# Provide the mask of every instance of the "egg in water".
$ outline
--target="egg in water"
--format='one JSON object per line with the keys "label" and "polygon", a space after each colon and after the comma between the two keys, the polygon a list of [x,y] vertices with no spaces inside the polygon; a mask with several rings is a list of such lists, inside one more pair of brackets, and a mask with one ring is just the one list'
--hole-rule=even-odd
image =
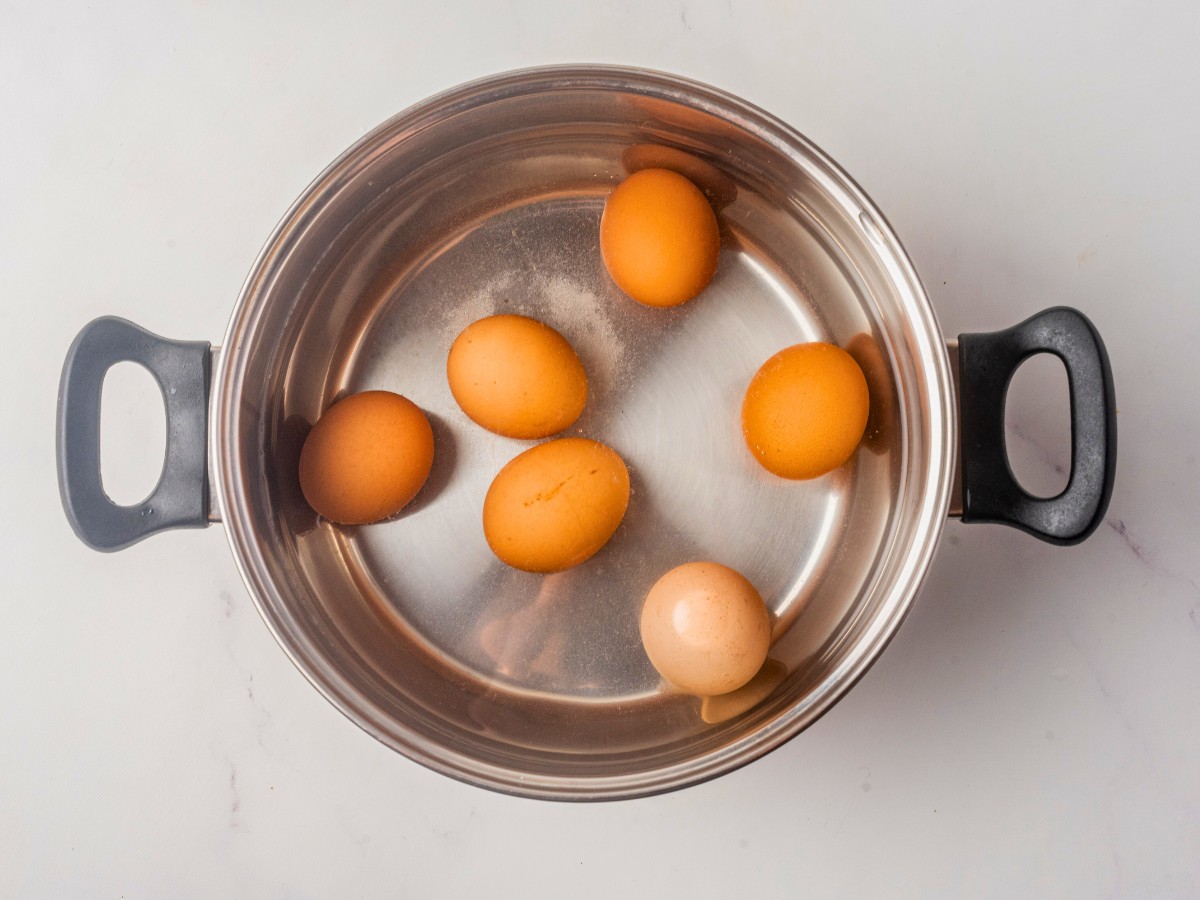
{"label": "egg in water", "polygon": [[703,696],[727,694],[749,683],[764,665],[770,643],[770,617],[764,602],[751,582],[734,569],[714,562],[705,561],[682,564],[663,575],[649,591],[641,613],[640,633],[647,656],[663,678],[686,692]]}
{"label": "egg in water", "polygon": [[495,477],[484,499],[483,524],[486,541],[499,559],[518,570],[542,573],[558,572],[586,561],[602,548],[617,530],[628,506],[630,491],[629,473],[621,457],[609,447],[587,438],[561,438],[535,446],[512,459]]}
{"label": "egg in water", "polygon": [[646,168],[629,175],[610,195],[605,205],[600,227],[600,242],[602,257],[609,274],[620,289],[635,300],[653,307],[673,307],[693,299],[708,285],[716,271],[720,245],[720,234],[715,214],[704,194],[689,180],[676,172],[661,168]]}
{"label": "egg in water", "polygon": [[751,380],[742,404],[743,437],[754,456],[770,472],[788,479],[815,479],[843,465],[851,457],[863,436],[869,412],[869,392],[862,369],[846,351],[829,343],[816,342],[789,346],[766,361]]}
{"label": "egg in water", "polygon": [[368,524],[396,514],[414,498],[428,478],[434,458],[434,440],[430,423],[422,410],[405,397],[388,391],[374,390],[351,395],[336,402],[322,414],[303,443],[299,463],[299,479],[304,498],[318,514],[338,524]]}
{"label": "egg in water", "polygon": [[539,439],[561,432],[577,420],[587,403],[587,372],[573,348],[556,330],[537,320],[525,316],[502,314],[478,320],[463,330],[453,342],[447,358],[447,379],[453,396],[466,415],[482,427],[503,436],[524,439]]}

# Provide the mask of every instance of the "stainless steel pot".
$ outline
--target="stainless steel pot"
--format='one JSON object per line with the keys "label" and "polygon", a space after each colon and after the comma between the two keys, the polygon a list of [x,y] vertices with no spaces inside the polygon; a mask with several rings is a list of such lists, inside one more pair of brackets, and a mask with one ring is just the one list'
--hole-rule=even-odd
{"label": "stainless steel pot", "polygon": [[[874,204],[828,157],[785,124],[727,94],[671,76],[627,69],[571,66],[507,73],[446,92],[399,115],[359,141],[321,175],[283,218],[245,284],[221,348],[163,340],[119,319],[99,319],[84,329],[67,355],[59,404],[59,469],[64,508],[81,539],[100,550],[116,550],[162,528],[223,522],[240,571],[265,621],[297,666],[334,705],[381,742],[432,768],[476,785],[534,797],[602,800],[661,792],[722,774],[782,744],[832,706],[881,652],[912,604],[960,485],[964,520],[1007,521],[1059,543],[1081,541],[1101,519],[1111,489],[1116,448],[1112,380],[1102,342],[1085,318],[1072,310],[1053,309],[1005,333],[962,336],[950,353],[910,260]],[[484,433],[457,410],[444,379],[445,353],[461,327],[494,311],[522,311],[551,323],[573,342],[587,366],[593,392],[577,431],[609,442],[629,463],[635,492],[626,520],[610,544],[587,564],[559,575],[537,576],[508,569],[487,550],[479,518],[483,496],[494,473],[528,444]],[[631,146],[683,150],[719,173],[723,249],[717,278],[699,299],[673,311],[643,309],[611,285],[598,254],[598,220],[606,194],[623,176]],[[316,519],[298,491],[297,457],[309,424],[341,393],[370,387],[401,391],[429,412],[438,444],[434,472],[419,498],[395,520],[344,529]],[[848,346],[868,373],[874,403],[867,438],[850,465],[820,480],[790,483],[766,474],[745,450],[738,424],[740,398],[757,365],[785,345],[818,338]],[[757,584],[774,614],[772,660],[750,687],[730,697],[702,700],[665,689],[641,650],[636,623],[642,599],[662,571],[700,557],[734,566]],[[1069,488],[1049,501],[1025,496],[1008,471],[1003,442],[1003,394],[1016,365],[1036,351],[1057,353],[1067,365],[1072,390],[1073,464]],[[106,368],[126,358],[146,364],[164,388],[169,434],[163,480],[144,505],[118,508],[105,495],[98,470],[99,397]],[[962,368],[958,406],[953,368]]]}

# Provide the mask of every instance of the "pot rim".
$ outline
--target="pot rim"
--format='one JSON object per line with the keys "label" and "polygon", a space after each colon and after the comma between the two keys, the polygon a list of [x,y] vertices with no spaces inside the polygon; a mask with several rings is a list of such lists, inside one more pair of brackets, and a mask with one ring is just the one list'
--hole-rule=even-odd
{"label": "pot rim", "polygon": [[[485,77],[441,92],[402,111],[363,136],[322,171],[282,218],[253,265],[234,308],[213,374],[209,456],[213,463],[213,489],[235,561],[264,622],[297,668],[344,715],[383,743],[431,769],[465,782],[514,795],[559,800],[607,800],[652,795],[698,783],[741,767],[785,743],[831,708],[865,673],[889,643],[908,612],[930,566],[949,509],[957,434],[955,395],[948,356],[934,310],[909,257],[884,216],[854,180],[813,143],[779,119],[733,95],[686,78],[641,68],[599,65],[560,65],[513,70]],[[316,651],[296,632],[284,628],[273,607],[288,604],[272,580],[248,522],[249,512],[240,463],[233,453],[246,365],[243,348],[262,310],[259,301],[294,248],[298,235],[384,136],[423,128],[459,111],[512,97],[550,91],[619,90],[679,102],[727,120],[797,160],[803,156],[805,172],[844,204],[857,209],[865,231],[892,265],[891,272],[914,301],[908,309],[918,363],[928,394],[929,476],[918,506],[910,548],[876,616],[844,658],[814,689],[776,718],[719,749],[672,766],[625,775],[586,778],[533,775],[481,762],[408,731],[403,741],[383,727],[384,713],[369,706],[356,689],[336,672],[310,664]]]}

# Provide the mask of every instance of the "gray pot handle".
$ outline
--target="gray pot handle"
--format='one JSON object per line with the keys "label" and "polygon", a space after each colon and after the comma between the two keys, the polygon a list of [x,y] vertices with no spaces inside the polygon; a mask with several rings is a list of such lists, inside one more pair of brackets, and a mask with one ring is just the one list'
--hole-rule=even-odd
{"label": "gray pot handle", "polygon": [[[60,493],[67,519],[83,543],[105,553],[122,549],[160,530],[185,527],[205,527],[208,523],[207,418],[211,357],[209,343],[173,341],[161,338],[124,319],[103,316],[84,327],[70,347],[62,371],[57,410],[57,462]],[[124,360],[142,364],[157,380],[165,400],[167,436],[164,468],[155,490],[143,503],[132,506],[118,506],[104,492],[100,468],[100,410],[103,382],[109,367]]]}

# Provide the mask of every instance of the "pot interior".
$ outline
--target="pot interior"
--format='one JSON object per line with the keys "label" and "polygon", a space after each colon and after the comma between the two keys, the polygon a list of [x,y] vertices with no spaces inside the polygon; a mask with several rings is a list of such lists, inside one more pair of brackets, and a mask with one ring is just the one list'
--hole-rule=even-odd
{"label": "pot interior", "polygon": [[[303,672],[346,714],[384,742],[429,766],[474,783],[528,795],[579,798],[626,796],[663,790],[716,774],[768,750],[807,724],[848,688],[891,636],[913,596],[945,515],[953,421],[945,356],[934,317],[902,251],[866,198],[802,138],[737,100],[669,77],[609,68],[519,72],[443,94],[381,126],[329,168],[289,213],[260,259],[232,320],[217,374],[213,445],[224,517],[239,562],[267,623]],[[627,461],[633,486],[630,508],[616,536],[588,563],[544,577],[510,569],[495,558],[484,540],[480,513],[489,482],[507,461],[533,444],[487,433],[461,413],[447,387],[444,362],[453,338],[470,322],[499,311],[526,314],[553,325],[575,346],[589,374],[589,405],[571,431],[609,444]],[[427,411],[437,440],[434,469],[422,493],[396,519],[365,527],[334,527],[307,508],[296,477],[299,451],[310,424],[340,394],[373,388],[401,392]],[[646,591],[668,568],[702,558],[733,566],[757,585],[774,617],[770,662],[746,690],[722,698],[690,697],[665,686],[642,652],[637,621]],[[848,348],[867,372],[873,407],[864,443],[844,468],[814,481],[786,481],[766,473],[751,456],[740,433],[740,400],[755,369],[784,346],[816,339]],[[723,244],[716,278],[699,298],[671,311],[644,307],[623,296],[605,273],[597,229],[606,194],[634,167],[665,160],[695,166],[719,210]]]}

